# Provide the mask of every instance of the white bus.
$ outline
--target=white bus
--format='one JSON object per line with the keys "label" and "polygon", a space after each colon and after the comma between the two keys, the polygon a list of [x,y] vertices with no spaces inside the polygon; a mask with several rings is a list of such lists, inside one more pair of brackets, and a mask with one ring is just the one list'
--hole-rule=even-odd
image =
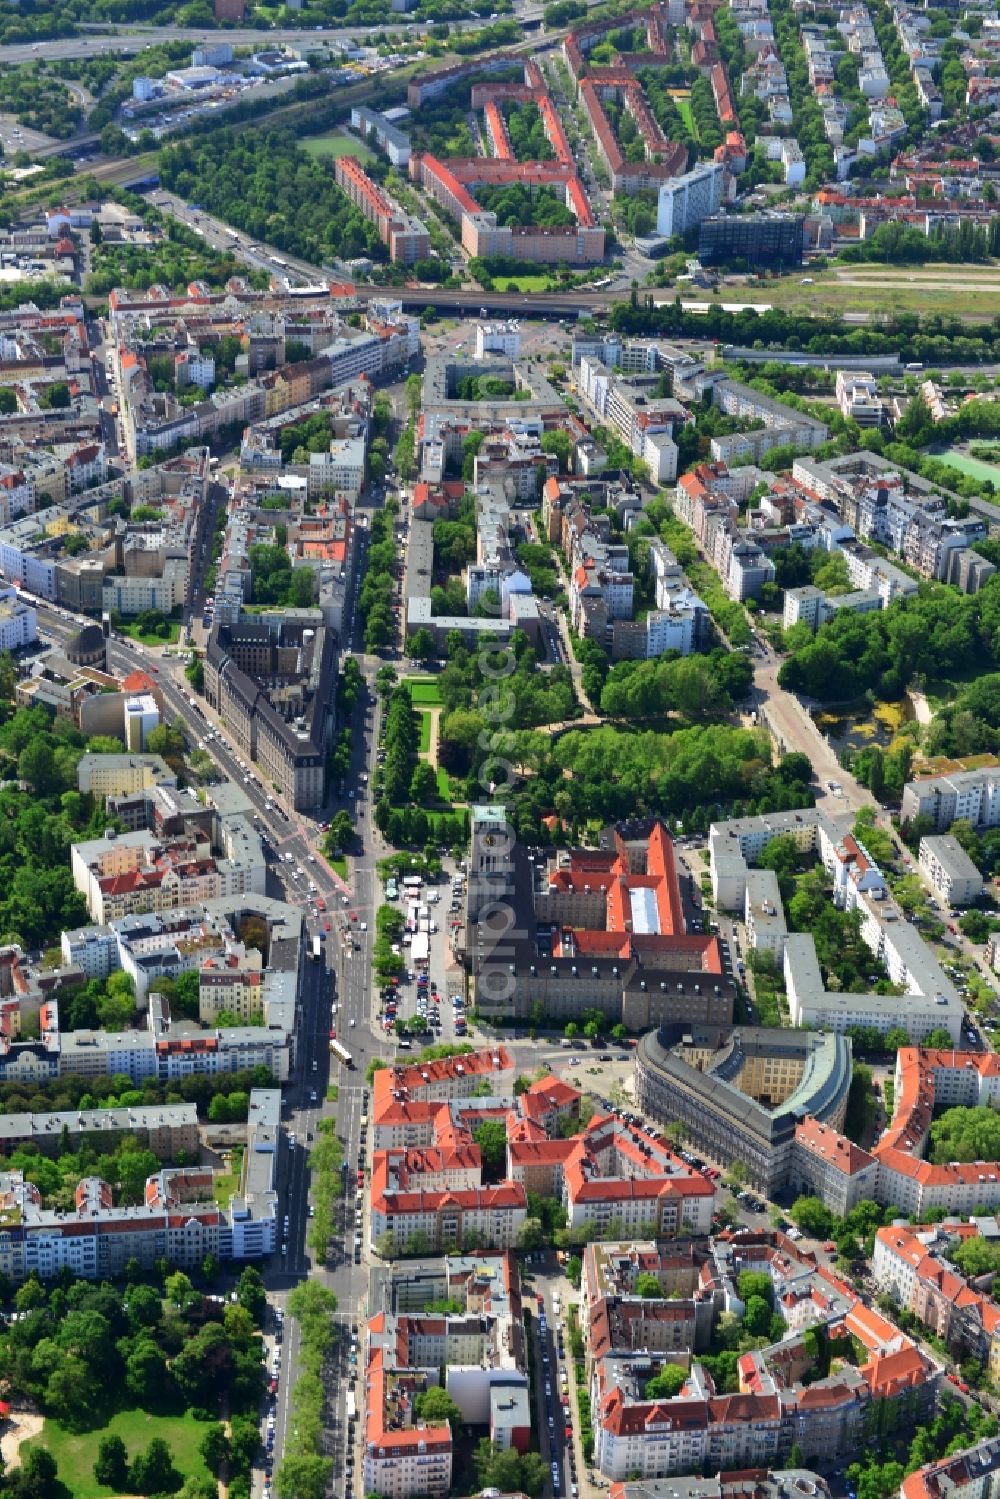
{"label": "white bus", "polygon": [[353,1060],[349,1051],[337,1040],[331,1039],[329,1045],[330,1052],[335,1055],[345,1068],[349,1069],[353,1067]]}

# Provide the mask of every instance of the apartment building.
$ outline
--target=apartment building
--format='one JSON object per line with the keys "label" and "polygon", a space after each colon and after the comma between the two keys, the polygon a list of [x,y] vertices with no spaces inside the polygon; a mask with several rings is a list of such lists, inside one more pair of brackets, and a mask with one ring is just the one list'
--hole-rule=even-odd
{"label": "apartment building", "polygon": [[674,235],[683,235],[707,217],[718,212],[722,202],[724,169],[719,163],[707,163],[661,184],[658,195],[657,234],[668,238]]}
{"label": "apartment building", "polygon": [[939,775],[923,777],[907,783],[904,788],[901,805],[901,821],[909,824],[919,817],[929,819],[935,833],[945,833],[955,820],[966,819],[975,827],[991,827],[1000,825],[1000,764],[987,764],[980,768],[965,770],[956,765],[956,769]]}
{"label": "apartment building", "polygon": [[138,1146],[152,1151],[163,1161],[173,1160],[181,1150],[196,1156],[200,1147],[197,1111],[194,1102],[121,1108],[98,1108],[36,1113],[11,1113],[0,1115],[0,1153],[9,1154],[25,1146],[47,1156],[61,1154],[68,1139],[73,1150],[79,1149],[81,1145],[113,1151],[127,1138],[133,1138]]}
{"label": "apartment building", "polygon": [[265,868],[260,839],[247,819],[237,816],[219,818],[215,828],[217,854],[213,849],[212,830],[182,816],[182,831],[162,838],[144,829],[72,845],[71,865],[75,886],[85,896],[92,918],[100,925],[133,912],[170,910],[198,901],[264,893]]}
{"label": "apartment building", "polygon": [[[739,1392],[720,1397],[691,1345],[676,1351],[658,1325],[656,1313],[676,1305],[678,1320],[691,1310],[683,1304],[652,1298],[642,1326],[652,1328],[649,1343],[637,1349],[629,1345],[629,1281],[636,1266],[660,1279],[664,1273],[652,1244],[592,1246],[585,1255],[581,1325],[586,1326],[589,1388],[595,1435],[594,1465],[621,1491],[660,1493],[657,1480],[703,1468],[755,1470],[772,1465],[802,1443],[821,1460],[840,1460],[864,1449],[872,1406],[892,1422],[917,1423],[930,1411],[941,1372],[890,1320],[863,1305],[848,1286],[804,1256],[782,1234],[747,1234],[736,1240],[725,1234],[694,1249],[695,1266],[678,1265],[674,1273],[675,1295],[685,1296],[694,1267],[694,1338],[726,1309],[742,1316],[736,1285],[743,1269],[767,1275],[788,1330],[781,1341],[743,1355],[738,1362]],[[817,1379],[803,1334],[812,1327],[846,1328],[857,1339],[862,1355],[857,1366],[847,1364]],[[668,1364],[681,1364],[688,1377],[676,1398],[656,1401],[645,1392],[650,1379]],[[597,1255],[610,1260],[615,1280],[594,1267]]]}
{"label": "apartment building", "polygon": [[147,1180],[143,1202],[138,1206],[115,1207],[111,1185],[97,1177],[83,1178],[75,1190],[73,1208],[58,1211],[41,1207],[40,1191],[17,1170],[0,1172],[0,1271],[17,1285],[33,1275],[48,1281],[66,1270],[77,1277],[98,1280],[122,1277],[130,1260],[149,1272],[163,1259],[182,1269],[197,1269],[209,1253],[221,1261],[257,1261],[274,1252],[277,1244],[277,1196],[274,1177],[280,1133],[280,1091],[260,1088],[251,1092],[240,1190],[225,1207],[214,1201],[215,1172],[206,1168],[165,1168]]}
{"label": "apartment building", "polygon": [[989,1106],[1000,1094],[1000,1068],[994,1055],[957,1051],[931,1051],[905,1047],[897,1053],[895,1086],[896,1112],[873,1152],[879,1162],[878,1192],[882,1201],[898,1203],[902,1211],[920,1218],[932,1208],[944,1207],[948,1212],[969,1215],[981,1205],[992,1212],[1000,1203],[1000,1163],[954,1163],[935,1165],[922,1158],[936,1101],[946,1106]]}
{"label": "apartment building", "polygon": [[788,932],[785,920],[777,877],[773,870],[755,869],[748,872],[743,920],[749,945],[754,951],[770,953],[780,964]]}
{"label": "apartment building", "polygon": [[264,966],[261,952],[252,948],[248,949],[242,942],[229,942],[222,956],[207,958],[199,970],[199,1018],[203,1024],[215,1024],[221,1013],[238,1017],[246,1024],[261,1023],[264,1007]]}
{"label": "apartment building", "polygon": [[814,450],[825,442],[829,433],[827,425],[736,381],[725,380],[713,386],[713,401],[724,414],[741,419],[762,423],[758,429],[712,440],[712,458],[729,464],[735,458],[756,462],[773,447],[790,446]]}
{"label": "apartment building", "polygon": [[354,106],[351,112],[351,127],[367,142],[374,140],[376,146],[386,155],[393,166],[405,168],[408,164],[411,152],[409,137],[383,114],[363,106]]}
{"label": "apartment building", "polygon": [[[475,1092],[444,1097],[457,1080],[467,1088],[469,1074],[446,1069],[437,1080],[424,1079],[421,1067],[396,1069],[395,1082],[377,1087],[374,1104],[375,1152],[373,1157],[371,1234],[374,1246],[381,1254],[390,1239],[397,1249],[406,1247],[416,1235],[427,1234],[435,1248],[472,1243],[470,1232],[490,1235],[475,1242],[510,1248],[526,1214],[527,1192],[538,1191],[561,1198],[573,1226],[593,1225],[596,1234],[612,1222],[661,1237],[707,1232],[711,1225],[713,1189],[656,1136],[611,1117],[593,1121],[585,1128],[567,1136],[566,1124],[577,1121],[580,1093],[552,1077],[541,1079],[520,1098],[501,1090],[498,1080],[506,1070],[491,1053],[476,1053],[460,1062],[475,1062],[472,1074],[495,1091],[481,1097]],[[507,1123],[509,1140],[506,1179],[493,1190],[483,1185],[481,1155],[473,1137],[477,1124],[489,1118]],[[404,1080],[415,1075],[419,1079],[412,1093]]]}
{"label": "apartment building", "polygon": [[885,418],[885,408],[878,394],[877,381],[872,374],[858,371],[838,370],[835,393],[843,416],[863,427],[881,427]]}
{"label": "apartment building", "polygon": [[789,1189],[794,1192],[815,1195],[833,1212],[843,1218],[862,1201],[875,1200],[879,1164],[873,1156],[849,1140],[835,1128],[810,1116],[796,1127],[788,1170]]}
{"label": "apartment building", "polygon": [[611,427],[636,456],[649,465],[651,477],[661,483],[675,479],[677,472],[677,447],[673,437],[674,429],[691,421],[691,414],[682,404],[671,397],[654,398],[640,385],[625,379],[592,356],[583,356],[579,366],[578,390],[596,417]]}
{"label": "apartment building", "polygon": [[904,1309],[915,1316],[948,1346],[949,1351],[958,1359],[971,1358],[988,1362],[994,1344],[1000,1339],[1000,1311],[991,1296],[971,1287],[947,1255],[962,1242],[979,1234],[979,1223],[995,1229],[995,1220],[975,1220],[966,1224],[953,1220],[946,1224],[912,1228],[900,1224],[876,1232],[871,1274],[880,1291],[890,1293]]}
{"label": "apartment building", "polygon": [[920,841],[918,861],[920,871],[937,895],[949,906],[962,907],[976,904],[982,896],[984,885],[983,878],[979,870],[957,839],[950,835],[924,836]]}
{"label": "apartment building", "polygon": [[[365,1488],[401,1499],[448,1493],[453,1458],[451,1425],[423,1422],[415,1413],[415,1396],[443,1381],[467,1423],[486,1427],[496,1448],[524,1452],[531,1446],[530,1403],[518,1267],[512,1254],[481,1251],[467,1256],[452,1254],[445,1260],[395,1268],[374,1283],[375,1304],[365,1331],[364,1361],[366,1392],[364,1474]],[[433,1301],[457,1304],[461,1309],[444,1312],[424,1310]]]}
{"label": "apartment building", "polygon": [[[336,181],[350,200],[377,226],[380,237],[389,250],[390,260],[394,263],[410,264],[427,258],[430,248],[430,237],[425,225],[400,207],[369,177],[356,157],[344,156],[337,159],[335,165]],[[409,160],[408,143],[405,157]]]}
{"label": "apartment building", "polygon": [[0,651],[16,652],[35,643],[38,637],[36,611],[33,605],[20,597],[18,590],[12,586],[0,589]]}
{"label": "apartment building", "polygon": [[312,498],[328,492],[354,500],[358,498],[364,485],[366,468],[366,441],[363,435],[331,439],[328,449],[318,453],[310,453],[307,475],[307,494]]}
{"label": "apartment building", "polygon": [[845,1032],[852,1025],[872,1026],[884,1032],[902,1023],[915,1040],[942,1026],[948,1028],[957,1044],[961,1036],[963,1008],[960,996],[931,949],[895,905],[876,863],[853,835],[846,819],[832,819],[812,808],[713,825],[709,837],[713,890],[719,908],[742,910],[745,906],[749,868],[772,837],[789,833],[803,850],[815,850],[833,880],[833,898],[838,905],[861,914],[861,935],[875,957],[883,962],[892,981],[906,992],[905,1005],[893,995],[847,993],[826,988],[810,933],[789,934],[784,941],[783,968],[792,1022]]}
{"label": "apartment building", "polygon": [[[986,561],[970,549],[988,533],[989,512],[976,509],[962,521],[949,518],[944,500],[932,484],[913,474],[900,474],[882,456],[862,451],[825,462],[797,458],[792,475],[825,500],[836,505],[841,517],[858,537],[892,549],[920,576],[952,582],[967,592],[977,591],[991,574],[978,566]],[[856,578],[852,569],[852,581],[859,587],[870,586]],[[851,568],[849,547],[843,548]]]}
{"label": "apartment building", "polygon": [[993,1437],[965,1450],[919,1468],[905,1478],[900,1486],[900,1499],[941,1499],[945,1494],[957,1499],[995,1499],[1000,1490],[1000,1438]]}

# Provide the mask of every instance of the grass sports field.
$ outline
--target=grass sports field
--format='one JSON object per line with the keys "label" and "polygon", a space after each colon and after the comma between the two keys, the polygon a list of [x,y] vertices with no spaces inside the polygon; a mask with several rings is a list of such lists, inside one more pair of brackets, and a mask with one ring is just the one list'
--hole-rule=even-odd
{"label": "grass sports field", "polygon": [[677,111],[690,133],[693,139],[697,139],[697,132],[690,103],[687,98],[679,98],[675,97],[674,101]]}
{"label": "grass sports field", "polygon": [[355,137],[338,131],[331,131],[319,136],[302,138],[300,144],[305,151],[314,158],[335,159],[348,155],[353,155],[363,162],[374,160],[372,152],[362,141]]}
{"label": "grass sports field", "polygon": [[944,453],[934,454],[935,459],[952,467],[963,474],[982,480],[987,478],[1000,487],[1000,467],[991,464],[957,451],[950,451]]}
{"label": "grass sports field", "polygon": [[409,689],[414,707],[430,707],[441,706],[441,697],[437,682],[432,678],[404,678],[402,684]]}
{"label": "grass sports field", "polygon": [[211,1478],[198,1449],[207,1428],[189,1416],[170,1417],[154,1416],[140,1410],[129,1410],[116,1413],[105,1426],[86,1433],[73,1433],[53,1419],[47,1418],[40,1436],[26,1445],[46,1448],[56,1460],[59,1480],[75,1499],[105,1499],[114,1492],[96,1481],[92,1472],[100,1441],[105,1435],[116,1434],[123,1439],[130,1459],[145,1449],[154,1437],[162,1438],[170,1449],[174,1465],[184,1477],[195,1476],[206,1481]]}

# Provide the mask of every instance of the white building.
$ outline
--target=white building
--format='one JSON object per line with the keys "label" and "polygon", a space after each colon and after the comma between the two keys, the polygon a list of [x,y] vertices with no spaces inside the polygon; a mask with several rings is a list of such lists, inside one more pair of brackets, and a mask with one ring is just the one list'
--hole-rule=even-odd
{"label": "white building", "polygon": [[930,885],[947,905],[958,907],[973,905],[980,899],[983,891],[983,878],[975,864],[955,837],[948,835],[922,837],[919,847],[919,869]]}
{"label": "white building", "polygon": [[929,817],[936,832],[945,832],[955,820],[966,819],[975,827],[992,827],[1000,825],[1000,766],[994,765],[978,769],[913,780],[904,787],[901,809],[901,820],[905,823],[920,817]]}
{"label": "white building", "polygon": [[351,128],[360,134],[366,141],[373,136],[376,144],[386,155],[394,166],[405,168],[409,163],[411,152],[409,137],[391,122],[386,115],[364,107],[353,107],[351,113]]}
{"label": "white building", "polygon": [[790,138],[784,138],[781,143],[780,158],[782,165],[786,184],[790,186],[800,186],[804,180],[806,172],[806,161],[797,140]]}
{"label": "white building", "polygon": [[520,352],[520,336],[519,323],[515,320],[498,322],[477,322],[475,352],[477,359],[482,359],[487,353],[499,353],[513,360],[518,360]]}
{"label": "white building", "polygon": [[780,961],[783,954],[787,931],[776,872],[769,869],[753,869],[747,875],[744,917],[748,943],[753,950],[771,953]]}
{"label": "white building", "polygon": [[353,498],[357,498],[363,488],[365,473],[365,440],[363,436],[331,440],[328,452],[310,454],[308,480],[308,491],[310,498],[327,488]]}
{"label": "white building", "polygon": [[63,931],[61,938],[61,951],[64,964],[68,966],[74,965],[80,967],[89,979],[104,980],[119,967],[118,940],[116,932],[110,926],[96,926],[92,925],[75,931]]}
{"label": "white building", "polygon": [[193,384],[207,391],[215,384],[216,372],[214,356],[207,352],[203,352],[196,348],[189,348],[178,354],[175,359],[175,382],[179,390]]}
{"label": "white building", "polygon": [[0,524],[7,525],[13,520],[22,515],[30,513],[35,509],[34,486],[32,481],[23,471],[0,464]]}
{"label": "white building", "polygon": [[881,427],[883,417],[883,404],[878,394],[877,382],[872,374],[854,371],[840,370],[837,375],[836,386],[836,396],[843,416],[863,426]]}
{"label": "white building", "polygon": [[102,608],[105,613],[133,616],[148,610],[157,610],[167,616],[186,602],[188,567],[185,559],[168,559],[164,564],[162,576],[147,576],[135,575],[122,577],[113,575],[106,578],[102,588]]}
{"label": "white building", "polygon": [[[752,865],[773,837],[789,835],[804,852],[816,852],[833,880],[833,900],[840,908],[860,913],[862,939],[903,994],[851,993],[826,988],[813,937],[807,933],[788,934],[784,939],[783,966],[791,1024],[845,1033],[853,1026],[869,1026],[883,1033],[902,1025],[915,1043],[942,1026],[957,1044],[962,1034],[963,1001],[930,947],[892,901],[878,867],[850,830],[850,819],[834,819],[814,809],[714,823],[710,832],[710,868],[714,898],[719,909],[745,910]],[[777,887],[770,886],[769,905]]]}
{"label": "white building", "polygon": [[144,750],[149,735],[160,723],[160,714],[156,699],[150,694],[141,694],[127,698],[124,707],[124,725],[126,746],[131,752],[140,753]]}
{"label": "white building", "polygon": [[21,598],[17,589],[9,587],[0,590],[0,651],[16,651],[37,641],[37,616],[35,608]]}
{"label": "white building", "polygon": [[679,235],[696,226],[705,218],[717,212],[722,204],[724,169],[720,163],[705,163],[676,178],[669,179],[661,185],[658,198],[657,234],[664,237]]}

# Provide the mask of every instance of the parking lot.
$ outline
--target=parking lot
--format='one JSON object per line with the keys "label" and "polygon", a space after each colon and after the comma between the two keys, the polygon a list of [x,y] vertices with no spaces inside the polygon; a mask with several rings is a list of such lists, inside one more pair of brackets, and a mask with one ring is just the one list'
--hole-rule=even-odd
{"label": "parking lot", "polygon": [[24,151],[30,154],[57,143],[54,137],[26,126],[20,125],[12,115],[4,114],[0,116],[0,141],[5,157],[12,158],[18,151]]}
{"label": "parking lot", "polygon": [[467,1039],[464,976],[451,954],[451,934],[461,920],[465,885],[463,871],[451,867],[435,885],[415,880],[409,885],[387,885],[386,901],[400,911],[406,925],[399,954],[406,965],[397,982],[383,983],[378,993],[377,1024],[388,1034],[405,1026],[412,1033],[401,1036],[398,1044],[403,1052],[428,1042],[447,1042]]}

